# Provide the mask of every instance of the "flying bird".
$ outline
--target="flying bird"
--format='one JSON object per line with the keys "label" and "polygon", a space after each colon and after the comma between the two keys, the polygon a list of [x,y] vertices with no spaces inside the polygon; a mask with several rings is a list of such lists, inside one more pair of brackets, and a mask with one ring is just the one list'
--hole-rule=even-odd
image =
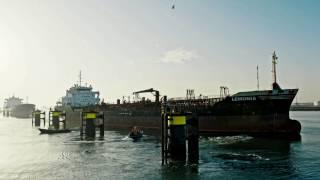
{"label": "flying bird", "polygon": [[175,0],[173,0],[173,2],[171,8],[173,11],[175,8]]}

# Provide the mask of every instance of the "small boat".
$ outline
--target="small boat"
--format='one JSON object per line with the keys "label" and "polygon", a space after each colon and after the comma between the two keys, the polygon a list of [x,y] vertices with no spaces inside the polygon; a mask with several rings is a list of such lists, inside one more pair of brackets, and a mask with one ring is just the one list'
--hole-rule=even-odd
{"label": "small boat", "polygon": [[143,137],[143,133],[141,132],[135,134],[131,132],[129,135],[129,137],[133,139],[133,140],[137,140]]}
{"label": "small boat", "polygon": [[39,128],[40,133],[43,134],[49,134],[64,133],[68,133],[72,131],[69,129],[47,129]]}
{"label": "small boat", "polygon": [[141,138],[142,138],[143,134],[143,131],[139,129],[135,126],[134,126],[128,136],[129,137],[133,139],[133,140],[137,140]]}

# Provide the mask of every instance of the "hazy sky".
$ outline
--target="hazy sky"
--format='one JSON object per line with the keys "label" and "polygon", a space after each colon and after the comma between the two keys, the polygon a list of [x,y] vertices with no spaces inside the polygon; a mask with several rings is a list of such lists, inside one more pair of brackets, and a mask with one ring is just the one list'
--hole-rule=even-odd
{"label": "hazy sky", "polygon": [[219,95],[219,86],[224,85],[230,88],[231,93],[256,89],[256,66],[259,65],[260,73],[260,85],[262,89],[269,89],[271,85],[271,55],[275,49],[279,57],[278,70],[279,82],[282,88],[299,88],[298,101],[309,101],[320,100],[320,55],[320,0],[220,0],[176,0],[176,10],[171,10],[172,0],[71,0],[29,1],[2,0],[0,4],[0,78],[1,83],[0,94],[1,104],[6,97],[14,94],[23,98],[29,96],[29,101],[39,106],[53,106],[58,99],[65,94],[65,90],[77,82],[79,70],[82,70],[84,80],[100,91],[102,98],[109,102],[113,102],[124,95],[130,95],[134,91],[152,87],[169,96],[184,96],[187,88],[195,89],[196,94]]}

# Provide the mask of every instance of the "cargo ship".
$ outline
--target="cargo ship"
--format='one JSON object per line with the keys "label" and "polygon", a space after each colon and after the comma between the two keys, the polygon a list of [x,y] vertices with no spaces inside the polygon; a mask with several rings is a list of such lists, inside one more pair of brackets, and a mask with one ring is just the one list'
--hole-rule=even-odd
{"label": "cargo ship", "polygon": [[[278,59],[275,52],[272,57],[272,63],[273,81],[271,90],[263,90],[239,92],[230,96],[228,87],[220,87],[220,96],[216,97],[200,96],[196,97],[193,90],[188,90],[186,98],[169,98],[167,102],[169,108],[178,111],[189,111],[197,114],[199,119],[199,126],[200,134],[205,135],[235,135],[242,134],[256,136],[281,136],[295,139],[300,137],[301,126],[298,121],[290,119],[289,115],[289,111],[291,104],[299,89],[283,89],[277,84],[276,67],[276,60]],[[116,104],[99,103],[84,107],[83,110],[88,110],[103,111],[105,114],[105,129],[130,129],[133,125],[145,130],[149,129],[153,132],[160,132],[161,122],[161,101],[160,92],[152,88],[132,93],[137,96],[143,93],[152,93],[155,97],[154,101],[142,97],[141,100],[132,102],[118,99]],[[79,117],[79,114],[69,118]]]}
{"label": "cargo ship", "polygon": [[[291,104],[299,89],[283,89],[277,84],[276,67],[276,60],[278,59],[275,52],[272,57],[272,62],[273,82],[271,90],[264,90],[240,92],[230,96],[227,87],[220,87],[220,97],[213,97],[201,96],[195,97],[193,90],[188,90],[185,98],[174,98],[168,99],[168,104],[170,108],[179,111],[188,111],[196,113],[199,118],[199,123],[200,133],[206,135],[233,135],[242,134],[264,136],[280,136],[296,138],[300,136],[301,125],[298,121],[289,119],[289,111]],[[117,104],[104,104],[96,106],[96,110],[105,112],[106,119],[104,124],[109,128],[129,128],[133,126],[137,126],[150,129],[160,130],[161,118],[160,106],[161,106],[159,91],[152,89],[135,92],[132,94],[149,93],[153,93],[155,97],[155,101],[145,100],[144,98],[139,102],[130,103],[117,101]]]}
{"label": "cargo ship", "polygon": [[31,118],[32,114],[32,113],[35,109],[35,105],[33,104],[27,103],[23,103],[23,99],[13,96],[6,99],[5,100],[3,110],[3,115],[6,116],[10,116],[18,118]]}

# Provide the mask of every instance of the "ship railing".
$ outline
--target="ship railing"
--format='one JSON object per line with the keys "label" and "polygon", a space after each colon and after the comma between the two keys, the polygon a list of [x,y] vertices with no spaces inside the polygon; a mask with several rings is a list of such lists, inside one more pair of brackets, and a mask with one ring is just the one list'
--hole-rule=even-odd
{"label": "ship railing", "polygon": [[222,97],[219,95],[213,95],[205,96],[199,95],[201,96],[196,96],[191,98],[183,97],[179,97],[169,98],[169,101],[173,101],[184,100],[202,100],[215,99],[219,99]]}
{"label": "ship railing", "polygon": [[200,99],[204,100],[209,99],[221,98],[221,96],[219,95],[209,95],[203,96],[205,95],[198,95],[200,96],[188,97],[179,97],[169,98],[169,100],[202,100]]}
{"label": "ship railing", "polygon": [[212,98],[207,97],[209,98],[195,99],[177,98],[172,98],[168,100],[168,104],[171,106],[182,106],[186,107],[186,106],[190,107],[195,106],[207,106],[212,105],[225,99],[224,97],[210,97]]}

